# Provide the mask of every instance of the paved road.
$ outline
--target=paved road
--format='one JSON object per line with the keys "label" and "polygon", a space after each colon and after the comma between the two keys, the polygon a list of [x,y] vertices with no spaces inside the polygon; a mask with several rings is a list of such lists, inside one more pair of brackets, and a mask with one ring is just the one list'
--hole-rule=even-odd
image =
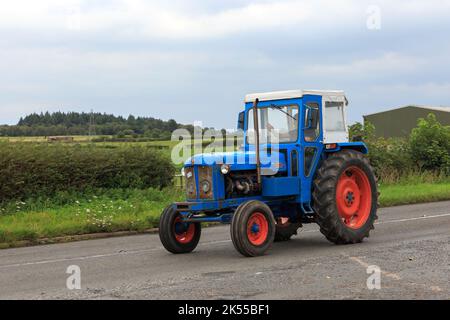
{"label": "paved road", "polygon": [[[0,250],[0,299],[208,299],[350,299],[425,298],[450,299],[450,201],[435,203],[379,209],[380,218],[371,237],[362,244],[346,246],[338,246],[328,243],[314,225],[307,225],[291,242],[275,244],[267,256],[256,258],[243,258],[235,251],[229,237],[229,229],[225,226],[206,229],[200,245],[194,253],[187,255],[171,255],[162,249],[157,235],[143,235],[16,249]],[[69,291],[66,287],[67,269],[72,264],[81,268],[81,290]],[[368,290],[366,282],[369,275],[365,272],[370,264],[381,267],[381,290]]]}

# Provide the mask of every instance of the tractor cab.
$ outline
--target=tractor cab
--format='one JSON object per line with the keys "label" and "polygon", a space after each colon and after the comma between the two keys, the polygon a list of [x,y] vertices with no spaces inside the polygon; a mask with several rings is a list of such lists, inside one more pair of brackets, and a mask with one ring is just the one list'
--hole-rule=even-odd
{"label": "tractor cab", "polygon": [[239,115],[237,128],[243,130],[243,147],[237,151],[195,155],[187,160],[183,169],[186,185],[186,201],[172,204],[163,212],[160,222],[160,238],[165,248],[172,253],[184,253],[193,251],[199,242],[202,222],[217,222],[231,224],[231,236],[236,249],[245,256],[256,256],[264,254],[274,240],[279,241],[289,240],[304,223],[317,222],[325,236],[334,243],[352,243],[359,242],[368,235],[376,218],[377,188],[374,174],[366,157],[367,147],[363,142],[349,142],[346,115],[348,103],[343,91],[292,90],[284,91],[250,94],[245,97],[245,108]]}
{"label": "tractor cab", "polygon": [[258,99],[258,108],[261,110],[259,116],[259,125],[261,131],[270,132],[278,128],[280,135],[280,143],[286,144],[291,143],[313,142],[330,143],[339,143],[348,142],[348,132],[345,112],[348,102],[343,91],[334,91],[293,90],[289,91],[285,91],[250,94],[245,97],[245,110],[240,114],[239,118],[244,120],[239,121],[238,127],[244,131],[253,130],[253,103]]}
{"label": "tractor cab", "polygon": [[[279,168],[286,168],[284,172],[276,171],[275,177],[286,179],[269,180],[264,178],[274,176],[274,170],[261,170],[262,182],[268,188],[262,188],[263,195],[272,195],[277,196],[297,194],[297,200],[307,212],[310,207],[311,191],[311,185],[314,174],[325,152],[332,152],[349,146],[349,140],[346,116],[346,110],[348,103],[343,91],[294,90],[251,94],[245,96],[245,110],[239,114],[238,128],[244,131],[244,151],[250,152],[259,146],[261,154],[265,155],[268,160],[278,162],[271,154],[275,149],[279,158]],[[350,144],[364,153],[368,152],[363,144]],[[258,140],[254,133],[258,132]],[[254,113],[258,113],[257,120]]]}

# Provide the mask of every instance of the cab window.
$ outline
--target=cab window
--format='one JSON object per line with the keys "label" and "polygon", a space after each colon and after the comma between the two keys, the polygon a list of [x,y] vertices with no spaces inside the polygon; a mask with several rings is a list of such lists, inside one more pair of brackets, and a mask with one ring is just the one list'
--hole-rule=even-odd
{"label": "cab window", "polygon": [[325,127],[326,131],[341,132],[345,131],[344,112],[344,102],[337,102],[327,101],[325,104]]}
{"label": "cab window", "polygon": [[[298,138],[298,120],[299,110],[298,105],[288,105],[284,106],[274,105],[258,109],[260,138],[260,143],[271,143],[275,142],[284,143],[295,142]],[[247,141],[250,145],[255,143],[254,134],[253,109],[248,110],[248,127]]]}
{"label": "cab window", "polygon": [[304,134],[304,138],[306,142],[313,142],[317,140],[320,134],[320,120],[319,103],[307,103],[305,106],[304,122],[303,126]]}

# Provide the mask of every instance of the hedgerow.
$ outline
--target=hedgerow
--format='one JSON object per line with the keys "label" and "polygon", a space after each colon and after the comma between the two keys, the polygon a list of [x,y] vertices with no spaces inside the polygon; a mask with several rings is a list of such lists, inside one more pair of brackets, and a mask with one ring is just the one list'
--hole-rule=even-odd
{"label": "hedgerow", "polygon": [[49,145],[45,144],[21,143],[5,143],[0,143],[0,203],[12,200],[43,196],[50,197],[59,191],[84,191],[99,188],[131,188],[135,189],[154,188],[162,188],[172,184],[174,169],[170,158],[157,150],[138,146],[123,146],[119,148],[106,148],[88,145],[66,146],[62,144]]}
{"label": "hedgerow", "polygon": [[402,138],[389,138],[387,139],[374,136],[374,128],[372,124],[366,122],[364,125],[357,123],[350,127],[350,136],[352,140],[363,140],[367,145],[369,149],[369,158],[374,169],[381,182],[388,183],[396,182],[413,177],[419,177],[426,182],[430,182],[435,181],[444,179],[450,175],[450,126],[443,126],[437,120],[434,114],[430,114],[424,119],[419,119],[417,127],[412,130],[410,136]]}

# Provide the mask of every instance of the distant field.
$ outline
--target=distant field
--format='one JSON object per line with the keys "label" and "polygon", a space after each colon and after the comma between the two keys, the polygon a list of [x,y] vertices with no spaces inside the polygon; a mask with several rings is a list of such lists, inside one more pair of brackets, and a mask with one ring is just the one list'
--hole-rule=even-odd
{"label": "distant field", "polygon": [[[123,144],[136,144],[154,146],[159,146],[163,147],[172,148],[177,145],[179,141],[164,140],[150,141],[139,141],[139,138],[126,137],[123,139],[128,139],[131,141],[97,141],[103,138],[110,139],[114,138],[111,136],[73,136],[74,140],[73,142],[49,142],[47,137],[0,137],[0,141],[15,143],[27,142],[32,143],[63,143],[68,145],[72,144],[87,143],[93,143],[100,146],[105,146],[111,145],[115,146]],[[212,142],[208,140],[195,140],[194,143],[200,145],[203,143],[204,146]],[[223,140],[221,139],[217,139],[216,142],[219,143]]]}
{"label": "distant field", "polygon": [[[48,142],[46,137],[0,137],[0,141],[19,142]],[[74,140],[74,142],[88,142],[92,139],[98,138],[101,136],[73,136]]]}

